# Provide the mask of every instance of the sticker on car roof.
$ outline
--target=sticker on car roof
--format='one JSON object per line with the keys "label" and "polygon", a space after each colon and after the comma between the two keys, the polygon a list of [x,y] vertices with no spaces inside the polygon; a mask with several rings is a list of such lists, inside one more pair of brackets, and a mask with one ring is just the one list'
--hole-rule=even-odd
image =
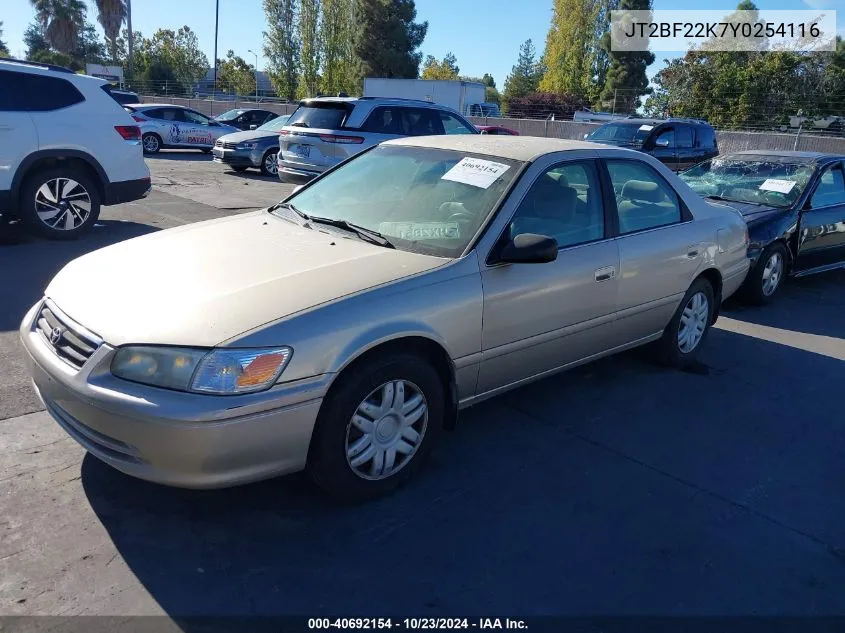
{"label": "sticker on car roof", "polygon": [[461,238],[459,224],[455,222],[429,222],[425,223],[411,222],[381,222],[378,229],[381,234],[411,241],[434,239],[444,239],[448,240]]}
{"label": "sticker on car roof", "polygon": [[779,179],[767,179],[759,186],[759,190],[764,191],[769,191],[788,194],[796,184],[795,181]]}
{"label": "sticker on car roof", "polygon": [[487,160],[465,157],[440,178],[442,179],[457,182],[485,189],[489,188],[500,176],[511,167],[508,165]]}
{"label": "sticker on car roof", "polygon": [[639,126],[639,131],[649,131],[653,129],[655,127],[652,125],[644,125],[646,124]]}

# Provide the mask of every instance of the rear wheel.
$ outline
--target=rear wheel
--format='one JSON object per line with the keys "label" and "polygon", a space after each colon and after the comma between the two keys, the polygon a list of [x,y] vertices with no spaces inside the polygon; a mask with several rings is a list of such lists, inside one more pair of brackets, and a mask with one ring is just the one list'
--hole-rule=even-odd
{"label": "rear wheel", "polygon": [[709,332],[715,307],[713,288],[707,280],[700,278],[691,285],[672,319],[665,329],[662,338],[654,344],[658,359],[662,364],[680,369],[688,367],[698,361],[700,350]]}
{"label": "rear wheel", "polygon": [[72,167],[57,167],[38,172],[28,177],[24,183],[20,193],[19,212],[21,219],[33,232],[50,239],[63,240],[73,239],[88,231],[97,221],[100,211],[100,194],[94,182],[83,170]]}
{"label": "rear wheel", "polygon": [[408,481],[433,449],[443,425],[445,397],[441,380],[434,368],[421,358],[405,354],[391,354],[374,360],[340,377],[339,382],[325,399],[318,418],[310,448],[307,469],[314,482],[333,496],[346,501],[361,501],[388,493]]}
{"label": "rear wheel", "polygon": [[149,154],[156,154],[161,150],[162,144],[161,138],[156,133],[148,133],[143,135],[142,140],[143,152]]}
{"label": "rear wheel", "polygon": [[277,157],[278,149],[269,149],[264,155],[262,159],[261,169],[261,173],[266,176],[278,176],[278,170]]}

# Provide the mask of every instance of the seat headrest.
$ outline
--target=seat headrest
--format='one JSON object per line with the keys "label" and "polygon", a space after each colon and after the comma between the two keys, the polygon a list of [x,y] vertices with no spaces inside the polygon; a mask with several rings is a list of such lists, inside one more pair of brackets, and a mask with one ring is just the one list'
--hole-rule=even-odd
{"label": "seat headrest", "polygon": [[633,180],[629,180],[623,187],[621,196],[631,200],[638,200],[655,203],[661,202],[664,196],[657,183],[645,181]]}

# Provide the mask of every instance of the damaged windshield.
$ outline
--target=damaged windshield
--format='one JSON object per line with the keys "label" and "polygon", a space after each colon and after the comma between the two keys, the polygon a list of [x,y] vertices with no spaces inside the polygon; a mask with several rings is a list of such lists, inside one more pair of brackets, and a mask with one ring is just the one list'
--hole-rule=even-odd
{"label": "damaged windshield", "polygon": [[680,174],[681,178],[700,196],[729,201],[751,203],[783,208],[791,207],[801,195],[814,171],[813,164],[784,161],[775,156],[750,159],[745,157],[735,158],[728,156],[706,161]]}

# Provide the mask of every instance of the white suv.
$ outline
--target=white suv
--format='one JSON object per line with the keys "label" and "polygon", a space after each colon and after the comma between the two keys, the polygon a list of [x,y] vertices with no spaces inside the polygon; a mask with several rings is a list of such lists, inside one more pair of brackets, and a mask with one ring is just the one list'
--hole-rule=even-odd
{"label": "white suv", "polygon": [[101,79],[77,74],[60,67],[0,58],[0,213],[18,218],[37,234],[54,239],[71,239],[90,229],[98,218],[101,205],[113,205],[144,197],[151,190],[150,172],[143,159],[140,129],[132,118],[110,95],[109,84]]}

